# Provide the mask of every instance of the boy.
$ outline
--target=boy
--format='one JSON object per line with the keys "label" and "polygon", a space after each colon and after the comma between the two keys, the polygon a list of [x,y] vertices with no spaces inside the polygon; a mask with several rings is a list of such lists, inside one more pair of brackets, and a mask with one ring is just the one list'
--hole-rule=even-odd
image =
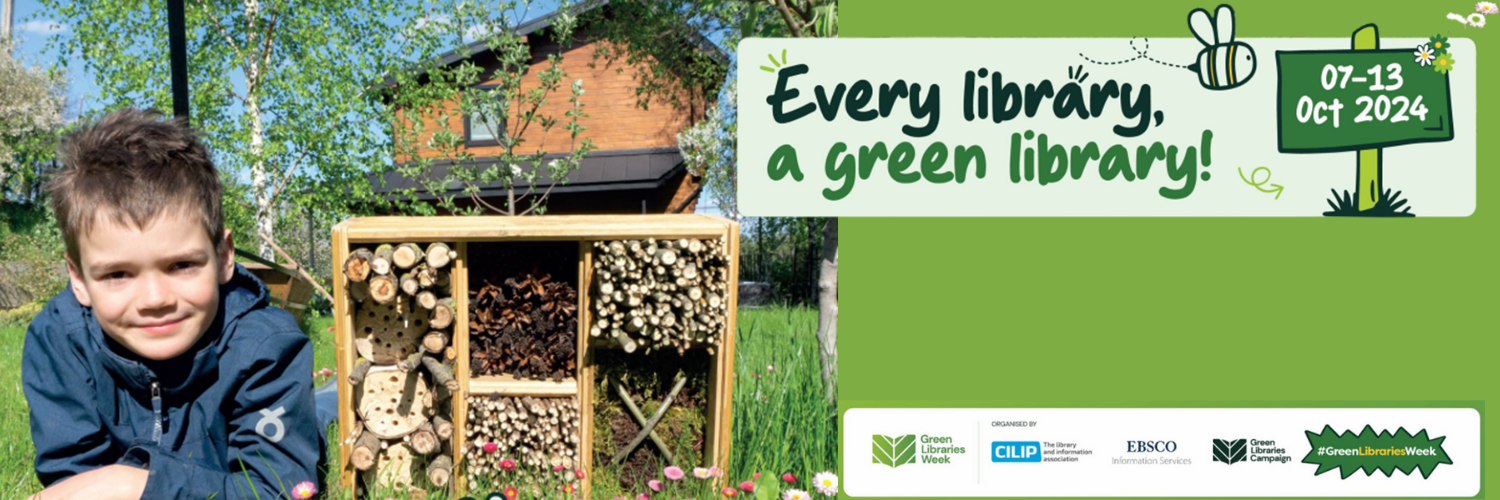
{"label": "boy", "polygon": [[151,113],[129,109],[115,112],[65,137],[60,148],[63,166],[50,180],[46,189],[66,242],[70,287],[52,298],[29,326],[24,346],[22,375],[36,450],[35,470],[45,489],[35,499],[191,499],[290,498],[305,498],[306,482],[319,483],[318,464],[327,447],[313,407],[311,344],[288,312],[268,307],[264,285],[233,261],[233,239],[222,223],[220,182],[204,146],[186,126]]}

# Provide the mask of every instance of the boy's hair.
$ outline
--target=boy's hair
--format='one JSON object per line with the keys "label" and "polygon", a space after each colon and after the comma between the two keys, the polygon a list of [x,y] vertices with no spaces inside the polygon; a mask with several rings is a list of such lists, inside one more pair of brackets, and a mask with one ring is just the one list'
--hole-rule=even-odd
{"label": "boy's hair", "polygon": [[221,202],[222,190],[217,172],[197,134],[180,119],[164,120],[157,111],[126,108],[109,113],[97,121],[65,135],[58,147],[63,166],[52,175],[45,188],[65,241],[69,259],[77,266],[81,266],[78,243],[81,236],[88,234],[101,213],[115,224],[129,224],[141,229],[169,210],[181,210],[184,216],[198,219],[216,251],[222,251],[223,217]]}

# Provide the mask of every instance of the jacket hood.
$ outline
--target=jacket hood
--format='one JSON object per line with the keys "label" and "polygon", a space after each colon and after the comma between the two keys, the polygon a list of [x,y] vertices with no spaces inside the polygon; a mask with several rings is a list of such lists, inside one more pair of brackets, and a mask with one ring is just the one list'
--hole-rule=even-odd
{"label": "jacket hood", "polygon": [[148,391],[153,381],[157,382],[162,391],[169,394],[183,391],[195,384],[213,384],[215,377],[208,376],[217,370],[221,355],[228,345],[239,320],[252,311],[268,306],[268,293],[263,283],[237,262],[234,267],[234,274],[228,282],[219,286],[219,307],[216,315],[196,344],[184,354],[170,360],[156,361],[140,357],[104,333],[91,308],[83,308],[90,340],[96,343],[101,353],[103,365],[123,385],[133,390]]}

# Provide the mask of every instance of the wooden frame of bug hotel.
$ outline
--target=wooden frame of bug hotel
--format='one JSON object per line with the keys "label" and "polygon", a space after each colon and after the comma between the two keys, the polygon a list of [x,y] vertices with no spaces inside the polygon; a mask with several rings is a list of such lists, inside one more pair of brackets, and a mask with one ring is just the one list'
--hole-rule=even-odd
{"label": "wooden frame of bug hotel", "polygon": [[[384,490],[452,482],[458,492],[467,493],[466,472],[471,451],[470,396],[508,397],[512,421],[516,411],[542,415],[544,423],[531,416],[530,424],[550,433],[547,445],[571,444],[537,451],[538,443],[519,444],[544,461],[566,447],[567,461],[591,478],[595,351],[599,349],[642,350],[706,349],[711,352],[704,448],[705,463],[728,470],[738,279],[739,223],[718,217],[684,214],[656,215],[500,217],[371,217],[346,220],[332,228],[333,262],[343,266],[334,276],[334,308],[339,397],[341,481],[363,499],[374,495],[359,486],[378,482]],[[477,326],[470,314],[471,271],[491,243],[551,242],[576,248],[576,255],[562,256],[576,267],[576,309],[565,312],[568,318],[535,316],[551,326],[553,318],[576,327],[576,346],[549,346],[577,359],[551,360],[551,377],[470,376],[471,326]],[[587,499],[590,482],[580,484]],[[543,304],[550,315],[563,314]]]}

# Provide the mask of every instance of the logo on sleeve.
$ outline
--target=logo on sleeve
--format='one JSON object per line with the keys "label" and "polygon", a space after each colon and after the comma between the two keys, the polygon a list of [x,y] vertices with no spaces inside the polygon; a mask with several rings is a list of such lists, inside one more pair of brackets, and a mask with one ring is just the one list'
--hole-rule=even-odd
{"label": "logo on sleeve", "polygon": [[[285,413],[284,407],[278,407],[273,410],[260,410],[262,417],[256,425],[256,432],[273,443],[278,443],[284,436],[284,426],[283,422],[279,417]],[[274,428],[274,431],[268,431],[268,428]]]}

